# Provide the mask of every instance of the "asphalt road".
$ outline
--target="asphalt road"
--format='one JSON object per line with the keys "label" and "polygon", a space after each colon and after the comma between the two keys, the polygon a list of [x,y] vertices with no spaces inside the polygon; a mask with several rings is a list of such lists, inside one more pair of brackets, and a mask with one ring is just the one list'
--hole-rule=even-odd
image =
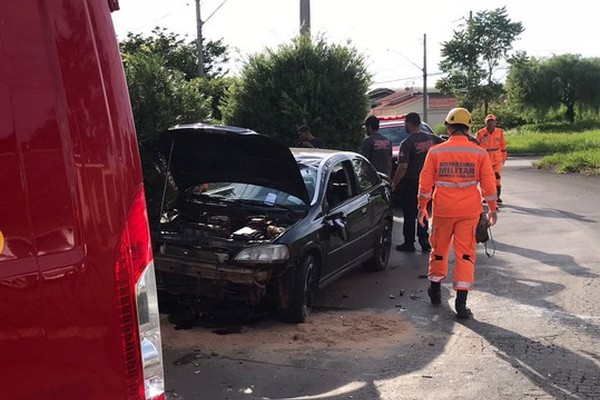
{"label": "asphalt road", "polygon": [[[267,316],[235,327],[197,326],[190,329],[177,329],[164,315],[162,327],[168,399],[352,399],[375,400],[417,399],[600,399],[600,264],[600,178],[555,174],[530,168],[531,159],[508,159],[503,179],[503,206],[493,233],[496,254],[488,259],[481,244],[477,254],[476,286],[468,300],[475,319],[458,323],[453,314],[454,293],[450,281],[442,284],[443,303],[441,307],[430,306],[426,293],[427,256],[418,252],[409,254],[393,252],[388,269],[380,273],[355,271],[319,292],[315,313],[307,324],[287,325]],[[402,218],[397,218],[394,229],[395,245],[401,242]]]}

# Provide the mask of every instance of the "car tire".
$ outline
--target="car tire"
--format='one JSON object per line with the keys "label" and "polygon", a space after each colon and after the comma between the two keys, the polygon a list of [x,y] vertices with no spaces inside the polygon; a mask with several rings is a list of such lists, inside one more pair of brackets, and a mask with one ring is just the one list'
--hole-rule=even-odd
{"label": "car tire", "polygon": [[372,258],[364,264],[364,268],[369,271],[381,271],[386,269],[391,252],[392,238],[392,224],[390,220],[384,219],[378,233],[377,240],[374,247],[375,247],[374,254]]}
{"label": "car tire", "polygon": [[280,310],[280,316],[284,321],[294,323],[305,323],[312,310],[313,302],[318,286],[318,260],[312,255],[306,255],[302,260],[294,273],[293,282],[289,299],[289,305],[287,308]]}

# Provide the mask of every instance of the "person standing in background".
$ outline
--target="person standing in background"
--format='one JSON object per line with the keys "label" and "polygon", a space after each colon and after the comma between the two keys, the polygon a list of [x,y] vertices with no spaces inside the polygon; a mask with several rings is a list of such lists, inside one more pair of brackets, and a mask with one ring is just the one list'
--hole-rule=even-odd
{"label": "person standing in background", "polygon": [[396,251],[415,252],[415,227],[419,243],[423,252],[429,252],[431,248],[427,223],[423,226],[417,223],[417,215],[418,209],[417,198],[420,174],[427,154],[431,146],[444,142],[441,138],[435,135],[420,131],[421,119],[418,113],[411,112],[405,116],[405,128],[409,135],[400,145],[398,164],[392,182],[392,188],[394,192],[403,179],[402,188],[403,230],[404,242],[396,247]]}
{"label": "person standing in background", "polygon": [[304,124],[299,127],[297,131],[298,135],[298,140],[295,147],[314,148],[325,148],[324,140],[320,138],[313,136],[311,128],[307,125]]}
{"label": "person standing in background", "polygon": [[480,146],[487,150],[496,179],[497,202],[502,205],[501,194],[501,184],[502,168],[507,158],[507,148],[503,130],[497,127],[497,117],[493,114],[488,114],[485,118],[486,127],[478,131],[476,137]]}
{"label": "person standing in background", "polygon": [[379,119],[374,116],[369,116],[365,121],[363,125],[365,126],[367,137],[363,140],[362,145],[361,154],[367,158],[376,169],[376,170],[385,174],[391,178],[392,168],[392,142],[383,135],[379,133]]}

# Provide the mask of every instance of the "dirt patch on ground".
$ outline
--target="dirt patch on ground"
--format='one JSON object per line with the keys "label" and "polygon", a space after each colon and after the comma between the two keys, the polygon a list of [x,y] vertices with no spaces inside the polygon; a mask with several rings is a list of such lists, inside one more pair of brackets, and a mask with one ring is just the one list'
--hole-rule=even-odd
{"label": "dirt patch on ground", "polygon": [[377,346],[386,346],[399,341],[404,341],[412,336],[413,331],[412,326],[403,316],[396,312],[379,313],[363,311],[339,313],[331,312],[316,314],[308,323],[297,325],[291,330],[292,340],[300,345],[345,347],[360,343],[362,347],[366,345]]}
{"label": "dirt patch on ground", "polygon": [[246,325],[234,325],[230,324],[207,326],[196,326],[191,329],[175,330],[173,325],[164,320],[162,328],[164,347],[174,349],[184,349],[223,354],[232,351],[238,351],[251,348],[255,350],[259,347],[262,351],[345,350],[358,349],[381,350],[411,341],[415,333],[415,329],[400,312],[348,311],[341,312],[327,311],[312,314],[308,322],[303,324],[286,324],[278,321],[268,320]]}

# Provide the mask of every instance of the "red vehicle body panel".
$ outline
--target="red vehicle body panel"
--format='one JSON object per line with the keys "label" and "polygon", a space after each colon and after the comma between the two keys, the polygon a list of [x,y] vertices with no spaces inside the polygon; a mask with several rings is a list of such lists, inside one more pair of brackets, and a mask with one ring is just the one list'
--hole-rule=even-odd
{"label": "red vehicle body panel", "polygon": [[127,355],[123,352],[115,279],[115,257],[129,208],[142,185],[142,173],[130,103],[108,1],[88,0],[0,0],[0,233],[5,238],[0,253],[0,399],[125,399]]}

